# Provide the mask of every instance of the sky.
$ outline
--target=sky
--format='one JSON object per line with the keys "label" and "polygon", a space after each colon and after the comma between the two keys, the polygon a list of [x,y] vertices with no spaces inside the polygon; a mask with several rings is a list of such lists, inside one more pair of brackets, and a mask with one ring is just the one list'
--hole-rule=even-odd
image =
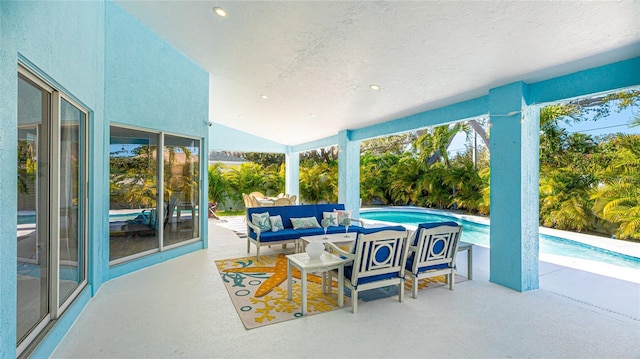
{"label": "sky", "polygon": [[640,113],[640,109],[628,108],[619,113],[612,111],[609,117],[598,121],[587,121],[576,124],[566,124],[563,122],[560,123],[561,127],[566,128],[569,133],[579,132],[593,136],[614,133],[640,134],[640,126],[632,127],[627,126],[629,122],[636,114]]}

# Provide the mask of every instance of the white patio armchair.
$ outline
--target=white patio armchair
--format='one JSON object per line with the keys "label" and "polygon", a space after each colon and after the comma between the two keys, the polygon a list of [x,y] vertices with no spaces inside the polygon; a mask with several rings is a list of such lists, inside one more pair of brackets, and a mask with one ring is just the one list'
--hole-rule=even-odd
{"label": "white patio armchair", "polygon": [[[325,243],[326,247],[349,261],[344,268],[344,277],[345,287],[350,289],[351,294],[352,312],[357,314],[358,293],[362,291],[392,285],[398,285],[399,301],[403,303],[404,295],[404,274],[407,251],[407,230],[381,230],[376,232],[367,234],[358,234],[351,252],[345,251],[333,243]],[[337,271],[331,271],[331,277],[337,277]]]}
{"label": "white patio armchair", "polygon": [[417,298],[418,280],[437,276],[446,275],[450,291],[454,288],[456,268],[455,261],[458,245],[462,231],[462,226],[454,222],[437,222],[435,223],[423,223],[419,225],[413,239],[408,248],[408,255],[406,263],[406,275],[412,279],[412,294],[413,298]]}

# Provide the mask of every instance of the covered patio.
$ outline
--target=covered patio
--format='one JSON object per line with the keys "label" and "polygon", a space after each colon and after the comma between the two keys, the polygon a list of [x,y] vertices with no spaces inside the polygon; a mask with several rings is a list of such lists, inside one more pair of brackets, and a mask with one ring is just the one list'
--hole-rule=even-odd
{"label": "covered patio", "polygon": [[[53,171],[43,171],[46,201],[37,201],[40,218],[39,234],[44,244],[37,275],[38,310],[24,309],[18,295],[22,287],[15,225],[0,228],[0,357],[332,357],[638,357],[640,285],[538,261],[539,110],[544,105],[640,87],[639,2],[515,2],[223,1],[137,1],[21,2],[1,0],[0,87],[2,91],[0,159],[3,168],[16,168],[0,179],[0,218],[17,219],[18,145],[25,125],[43,126],[39,136],[52,139],[38,163],[53,164]],[[172,243],[161,225],[152,249],[113,260],[110,238],[110,131],[141,132],[154,138],[157,147],[185,147],[183,140],[190,142],[198,160],[209,150],[284,153],[286,193],[299,196],[300,153],[329,146],[338,146],[338,201],[359,214],[360,141],[484,117],[490,122],[491,178],[491,249],[478,249],[474,263],[474,280],[459,284],[453,292],[443,288],[401,303],[392,299],[369,302],[354,316],[345,309],[248,331],[243,328],[220,281],[214,260],[246,255],[246,241],[201,215],[181,243]],[[67,201],[80,207],[76,289],[69,297],[60,290],[61,245],[58,180],[75,168],[58,164],[60,112],[66,98],[82,110],[82,174],[77,170],[77,193]],[[205,160],[196,162],[189,182],[191,212],[206,208],[208,183]],[[165,164],[149,165],[154,204],[163,213]],[[18,330],[23,309],[38,315],[25,330]],[[25,109],[42,109],[42,122],[27,120]],[[36,106],[23,101],[25,89],[35,89]]]}
{"label": "covered patio", "polygon": [[[488,281],[489,275],[488,250],[477,247],[474,260],[474,280],[457,284],[453,292],[444,286],[420,294],[417,299],[408,297],[400,304],[394,296],[364,303],[355,315],[346,307],[326,313],[310,316],[247,331],[240,322],[214,263],[216,259],[240,257],[245,255],[244,239],[238,238],[234,232],[209,220],[209,248],[113,280],[103,286],[98,296],[91,301],[52,355],[56,358],[114,358],[130,357],[163,358],[175,357],[190,358],[417,358],[421,357],[452,358],[493,358],[502,357],[525,358],[557,357],[576,358],[628,358],[640,356],[637,339],[640,328],[640,319],[636,303],[640,300],[640,284],[540,262],[540,290],[519,293]],[[466,256],[459,256],[459,271],[465,273]]]}

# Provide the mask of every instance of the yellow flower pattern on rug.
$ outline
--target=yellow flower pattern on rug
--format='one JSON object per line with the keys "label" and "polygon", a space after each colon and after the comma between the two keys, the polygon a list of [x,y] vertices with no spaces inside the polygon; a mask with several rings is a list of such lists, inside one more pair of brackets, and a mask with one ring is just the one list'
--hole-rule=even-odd
{"label": "yellow flower pattern on rug", "polygon": [[[293,270],[292,301],[287,300],[287,261],[285,255],[275,256],[261,256],[260,262],[256,262],[254,256],[234,259],[215,261],[228,292],[245,328],[250,329],[269,324],[276,323],[296,318],[301,316],[301,298],[300,271]],[[331,294],[322,293],[320,276],[310,274],[307,278],[307,315],[311,315],[338,309],[337,300],[337,291],[333,290]],[[349,300],[345,297],[345,305],[350,304]],[[338,283],[334,283],[335,288]]]}
{"label": "yellow flower pattern on rug", "polygon": [[[215,261],[225,286],[245,328],[249,329],[301,317],[301,298],[300,271],[293,270],[292,301],[287,300],[287,260],[284,254],[277,255],[264,255],[259,262],[255,261],[255,256]],[[339,308],[337,304],[337,290],[333,290],[331,294],[322,293],[321,278],[317,275],[309,274],[307,288],[307,315],[311,315],[331,311]],[[419,280],[419,289],[441,286],[445,283],[445,276]],[[389,290],[381,294],[373,293],[372,297],[375,301],[381,296],[395,295]],[[405,283],[405,290],[410,291],[412,287],[412,281],[408,278]],[[350,298],[345,295],[345,307],[350,308]],[[365,293],[370,291],[366,291],[360,296],[361,300],[367,301]],[[456,283],[465,279],[456,275]],[[333,288],[337,287],[337,283],[333,282]]]}

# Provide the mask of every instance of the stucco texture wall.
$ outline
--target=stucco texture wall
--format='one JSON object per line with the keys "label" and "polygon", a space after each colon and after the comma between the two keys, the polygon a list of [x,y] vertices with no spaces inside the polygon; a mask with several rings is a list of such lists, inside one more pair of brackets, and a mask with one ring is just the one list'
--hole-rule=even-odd
{"label": "stucco texture wall", "polygon": [[115,123],[135,125],[141,127],[153,128],[184,135],[206,137],[208,132],[208,74],[136,20],[123,9],[112,3],[107,3],[106,32],[106,68],[105,99],[107,120]]}
{"label": "stucco texture wall", "polygon": [[[111,121],[161,131],[201,138],[206,149],[208,128],[208,74],[149,30],[111,1],[0,1],[0,166],[3,170],[0,176],[0,216],[3,224],[0,228],[0,358],[14,358],[16,354],[16,205],[17,81],[18,62],[21,62],[55,87],[76,100],[90,111],[89,130],[89,206],[88,213],[89,267],[89,288],[92,296],[108,277],[108,202],[109,198],[108,163],[109,128]],[[87,301],[86,295],[67,311],[36,349],[34,356],[45,357],[50,354]]]}

